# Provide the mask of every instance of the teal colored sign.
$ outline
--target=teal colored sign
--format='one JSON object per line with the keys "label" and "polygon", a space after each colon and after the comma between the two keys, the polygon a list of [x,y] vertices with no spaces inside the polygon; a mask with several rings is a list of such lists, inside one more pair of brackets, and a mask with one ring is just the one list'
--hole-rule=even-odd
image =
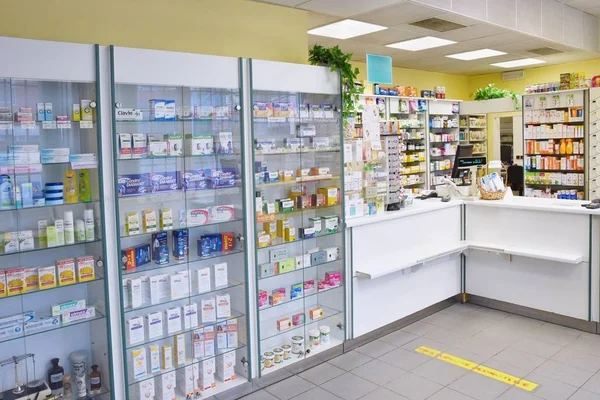
{"label": "teal colored sign", "polygon": [[385,84],[393,84],[392,62],[392,58],[390,56],[386,56],[367,53],[366,57],[367,73],[367,81],[372,83]]}

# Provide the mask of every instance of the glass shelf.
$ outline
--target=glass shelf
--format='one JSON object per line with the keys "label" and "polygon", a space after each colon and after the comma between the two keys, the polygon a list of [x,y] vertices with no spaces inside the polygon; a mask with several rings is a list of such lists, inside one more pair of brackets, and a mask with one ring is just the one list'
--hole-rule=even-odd
{"label": "glass shelf", "polygon": [[198,198],[230,195],[239,193],[243,188],[242,186],[233,186],[235,187],[230,187],[214,189],[190,190],[176,190],[168,192],[161,192],[130,196],[118,197],[118,200],[124,205],[135,203],[152,203],[176,201],[183,202],[187,200]]}
{"label": "glass shelf", "polygon": [[[319,290],[312,293],[306,294],[302,296],[273,305],[269,305],[258,309],[260,312],[265,311],[269,311],[269,310],[295,303],[309,299],[318,295],[323,294],[327,292],[342,288],[342,286],[334,286],[336,287],[331,287],[327,289]],[[324,264],[319,264],[322,265]]]}
{"label": "glass shelf", "polygon": [[[302,239],[297,239],[293,241],[284,242],[280,242],[269,245],[270,246],[259,247],[258,250],[264,250],[285,245],[296,243],[303,242],[311,240],[315,240],[320,238],[329,237],[341,234],[343,232],[339,231],[334,233],[324,234],[312,238]],[[281,240],[280,238],[276,238],[277,241]]]}
{"label": "glass shelf", "polygon": [[147,340],[133,344],[128,344],[126,348],[129,350],[142,346],[162,341],[167,339],[171,339],[178,335],[192,332],[195,330],[210,326],[216,326],[217,324],[245,317],[245,315],[235,310],[231,310],[231,317],[218,319],[216,322],[205,323],[201,323],[196,327],[188,329],[184,329],[174,333],[164,335],[159,338],[155,338]]}
{"label": "glass shelf", "polygon": [[332,177],[317,179],[304,180],[282,181],[275,182],[269,183],[260,183],[256,184],[256,188],[265,188],[277,186],[292,186],[301,184],[318,183],[341,180],[339,176],[332,176]]}
{"label": "glass shelf", "polygon": [[66,203],[55,205],[48,205],[44,204],[44,205],[28,207],[18,208],[9,208],[11,209],[0,208],[0,213],[10,211],[15,212],[15,211],[19,212],[24,211],[34,210],[46,208],[55,208],[67,206],[76,206],[81,205],[98,204],[100,200],[91,200],[93,201],[86,202]]}
{"label": "glass shelf", "polygon": [[185,229],[192,230],[200,228],[211,227],[231,223],[241,222],[245,221],[241,218],[235,218],[230,220],[224,221],[215,222],[199,225],[194,225],[182,226],[174,227],[173,229],[163,230],[159,230],[152,232],[142,232],[138,234],[128,235],[121,235],[120,238],[122,239],[133,238],[137,238],[145,236],[150,236],[157,233],[168,233],[177,230]]}
{"label": "glass shelf", "polygon": [[145,304],[139,307],[135,308],[128,307],[123,309],[125,313],[129,313],[146,309],[156,307],[163,305],[167,305],[187,300],[192,300],[204,296],[224,291],[238,287],[244,284],[241,282],[230,280],[228,285],[213,289],[205,292],[193,294],[176,299],[163,300],[155,304]]}
{"label": "glass shelf", "polygon": [[95,271],[96,279],[90,280],[91,281],[78,282],[68,285],[58,286],[51,288],[40,290],[41,289],[29,290],[24,293],[0,298],[0,304],[4,300],[6,300],[21,297],[28,296],[41,293],[45,293],[53,291],[62,290],[60,289],[66,290],[66,289],[82,285],[86,285],[104,281],[104,278],[101,273],[96,272]]}
{"label": "glass shelf", "polygon": [[343,260],[342,258],[338,258],[338,259],[331,261],[314,265],[307,267],[296,269],[295,270],[284,273],[277,274],[270,276],[262,278],[257,278],[260,280],[265,280],[275,278],[286,275],[295,273],[314,268],[318,268],[322,266],[326,266]]}
{"label": "glass shelf", "polygon": [[[323,317],[312,321],[307,315],[304,323],[294,326],[294,325],[289,329],[282,331],[277,330],[277,321],[283,318],[290,317],[295,314],[305,312],[305,308],[298,309],[293,312],[280,315],[275,318],[271,318],[265,321],[261,321],[261,341],[265,341],[269,339],[295,331],[300,330],[304,330],[305,326],[307,326],[327,320],[334,317],[339,316],[343,312],[338,310],[327,308],[317,304],[313,307],[321,307],[323,310]],[[262,329],[262,324],[270,325],[270,328]]]}
{"label": "glass shelf", "polygon": [[66,248],[71,247],[86,245],[102,242],[101,238],[96,239],[92,241],[78,242],[71,244],[66,244],[61,246],[47,247],[42,248],[38,247],[35,247],[36,245],[39,246],[39,238],[34,238],[34,249],[26,250],[15,252],[4,253],[0,253],[0,257],[3,256],[11,256],[35,252],[50,250],[54,250]]}

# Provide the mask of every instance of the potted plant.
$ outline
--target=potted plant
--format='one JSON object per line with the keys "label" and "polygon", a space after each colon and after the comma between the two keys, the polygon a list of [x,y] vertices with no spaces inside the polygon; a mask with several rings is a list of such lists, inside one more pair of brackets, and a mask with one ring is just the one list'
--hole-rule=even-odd
{"label": "potted plant", "polygon": [[468,114],[480,114],[500,112],[509,112],[521,109],[520,96],[511,90],[498,88],[493,84],[488,84],[487,86],[477,89],[474,93],[470,94],[474,101],[466,101],[460,104],[461,113]]}
{"label": "potted plant", "polygon": [[309,50],[309,62],[313,65],[317,65],[328,66],[332,72],[339,72],[342,86],[342,109],[344,120],[353,116],[356,112],[356,105],[358,104],[359,96],[364,90],[362,87],[354,84],[360,71],[350,63],[352,53],[344,53],[338,46],[327,48],[317,44]]}

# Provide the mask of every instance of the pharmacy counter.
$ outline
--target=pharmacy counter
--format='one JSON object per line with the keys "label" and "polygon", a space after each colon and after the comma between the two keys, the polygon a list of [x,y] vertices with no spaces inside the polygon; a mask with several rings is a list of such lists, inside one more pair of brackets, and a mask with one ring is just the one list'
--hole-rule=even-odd
{"label": "pharmacy counter", "polygon": [[589,330],[590,322],[599,320],[599,307],[600,211],[581,208],[584,202],[514,197],[503,201],[459,200],[443,203],[439,199],[418,200],[409,208],[379,216],[350,219],[347,224],[353,283],[351,298],[353,337],[358,337],[454,296],[466,293],[473,299],[490,300],[564,317],[565,321],[557,321]]}

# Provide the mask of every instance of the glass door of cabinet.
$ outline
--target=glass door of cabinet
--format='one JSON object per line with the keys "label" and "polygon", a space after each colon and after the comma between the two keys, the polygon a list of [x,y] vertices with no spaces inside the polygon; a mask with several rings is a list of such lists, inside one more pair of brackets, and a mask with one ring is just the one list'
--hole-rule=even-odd
{"label": "glass door of cabinet", "polygon": [[178,86],[123,84],[115,83],[115,171],[118,196],[119,240],[121,257],[122,309],[126,379],[128,399],[135,399],[152,394],[160,398],[184,399],[215,396],[248,381],[248,342],[246,300],[246,255],[243,237],[245,231],[242,154],[243,150],[239,105],[240,89]]}
{"label": "glass door of cabinet", "polygon": [[342,158],[341,145],[342,132],[339,94],[326,94],[285,91],[260,90],[255,87],[252,93],[255,200],[257,306],[260,365],[259,377],[284,368],[344,343],[345,336],[345,316],[344,259]]}
{"label": "glass door of cabinet", "polygon": [[[0,236],[0,399],[44,398],[53,394],[65,399],[88,398],[111,399],[111,370],[110,366],[102,219],[102,191],[99,174],[99,109],[97,105],[97,83],[93,81],[67,81],[69,74],[68,66],[60,69],[64,79],[44,80],[8,77],[0,78]],[[46,42],[46,46],[57,47],[56,58],[65,57],[64,50],[73,58],[80,57],[81,47]],[[92,69],[95,62],[93,56],[87,62]],[[88,56],[94,53],[90,45],[85,51]],[[25,50],[32,43],[20,43]]]}

